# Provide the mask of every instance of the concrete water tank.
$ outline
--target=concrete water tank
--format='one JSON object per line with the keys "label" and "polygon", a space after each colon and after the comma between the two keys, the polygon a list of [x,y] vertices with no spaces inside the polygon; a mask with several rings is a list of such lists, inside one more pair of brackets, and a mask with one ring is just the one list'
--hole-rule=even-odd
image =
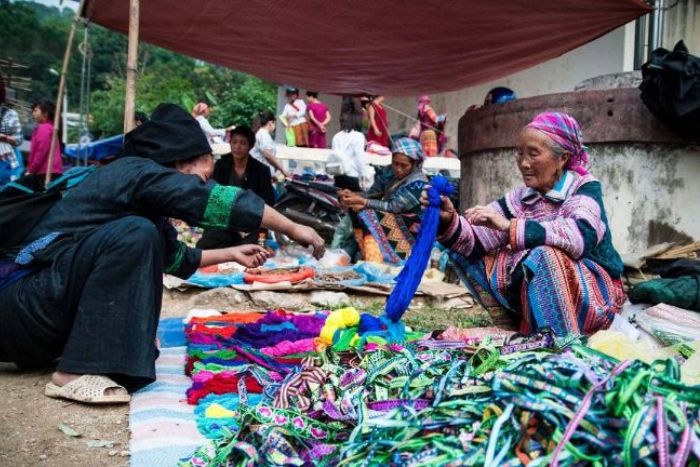
{"label": "concrete water tank", "polygon": [[522,183],[515,161],[514,146],[518,133],[537,113],[550,110],[567,112],[579,121],[591,158],[590,172],[601,181],[614,244],[621,253],[642,252],[652,245],[666,241],[685,242],[700,238],[700,147],[672,132],[650,113],[639,97],[640,91],[635,88],[590,90],[533,97],[466,112],[459,122],[459,151],[461,162],[461,205],[463,209],[476,204],[484,204],[496,199]]}

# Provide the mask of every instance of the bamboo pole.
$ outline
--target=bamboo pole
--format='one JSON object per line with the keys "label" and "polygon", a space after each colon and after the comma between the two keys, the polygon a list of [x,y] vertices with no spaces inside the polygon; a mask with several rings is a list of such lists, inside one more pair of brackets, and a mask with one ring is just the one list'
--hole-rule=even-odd
{"label": "bamboo pole", "polygon": [[131,131],[135,126],[134,116],[135,110],[136,80],[138,52],[139,24],[139,0],[130,0],[129,5],[129,18],[128,49],[126,75],[125,106],[124,111],[124,133]]}
{"label": "bamboo pole", "polygon": [[58,132],[62,109],[63,98],[65,91],[65,85],[67,70],[72,52],[72,46],[76,28],[80,20],[86,0],[81,0],[72,22],[65,50],[60,77],[59,86],[55,107],[56,107],[54,118],[52,134],[47,163],[47,169],[44,182],[45,186],[49,184],[51,180],[51,170],[55,148],[58,143]]}

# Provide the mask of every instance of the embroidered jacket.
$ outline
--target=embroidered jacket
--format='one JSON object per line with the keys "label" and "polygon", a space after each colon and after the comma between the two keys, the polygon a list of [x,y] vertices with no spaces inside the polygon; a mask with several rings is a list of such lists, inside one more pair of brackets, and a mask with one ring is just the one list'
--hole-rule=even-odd
{"label": "embroidered jacket", "polygon": [[181,219],[191,225],[209,228],[251,230],[259,229],[264,207],[264,201],[252,192],[233,186],[220,185],[211,180],[205,183],[197,176],[183,174],[145,158],[135,157],[123,157],[89,175],[81,184],[67,191],[63,198],[50,208],[31,232],[24,247],[16,256],[15,262],[24,265],[49,262],[58,256],[70,243],[80,241],[87,232],[108,222],[130,215],[140,216],[151,220],[160,233],[163,244],[165,272],[187,279],[198,268],[201,257],[201,250],[188,247],[177,239],[177,233],[167,218]]}
{"label": "embroidered jacket", "polygon": [[373,184],[366,193],[368,200],[367,208],[390,213],[406,213],[421,214],[420,196],[427,179],[420,168],[415,169],[403,179],[397,180],[390,167],[386,167],[375,176],[375,180]]}
{"label": "embroidered jacket", "polygon": [[572,171],[566,171],[552,189],[544,195],[530,188],[524,186],[515,189],[489,206],[511,221],[509,232],[500,231],[481,226],[473,226],[462,216],[454,216],[449,228],[437,239],[446,247],[464,256],[478,257],[503,247],[508,247],[521,254],[520,259],[527,255],[529,249],[544,245],[559,248],[575,259],[586,257],[601,265],[614,278],[620,278],[623,267],[621,259],[613,244],[604,207],[600,182],[591,175],[582,176]]}

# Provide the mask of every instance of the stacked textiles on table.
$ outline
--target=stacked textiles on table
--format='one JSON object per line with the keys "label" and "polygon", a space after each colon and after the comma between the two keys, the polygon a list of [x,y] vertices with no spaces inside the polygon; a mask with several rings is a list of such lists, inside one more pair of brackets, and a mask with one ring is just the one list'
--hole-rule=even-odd
{"label": "stacked textiles on table", "polygon": [[547,333],[527,338],[471,338],[451,331],[447,337],[461,340],[444,340],[439,333],[406,333],[406,343],[387,343],[381,330],[359,333],[361,317],[353,308],[305,315],[294,315],[281,310],[193,320],[186,329],[189,344],[187,368],[194,381],[187,394],[189,403],[197,404],[198,428],[211,442],[181,462],[186,466],[323,465],[394,465],[398,466],[467,465],[541,466],[546,465],[698,465],[700,454],[700,388],[681,385],[679,365],[676,359],[658,360],[650,366],[635,359],[621,362],[588,348],[580,338],[556,339]]}

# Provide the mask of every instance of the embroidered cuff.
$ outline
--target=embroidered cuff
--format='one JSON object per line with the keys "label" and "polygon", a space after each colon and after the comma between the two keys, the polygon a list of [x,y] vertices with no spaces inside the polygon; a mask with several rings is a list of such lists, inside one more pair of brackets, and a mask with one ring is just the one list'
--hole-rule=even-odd
{"label": "embroidered cuff", "polygon": [[259,229],[265,204],[263,200],[250,190],[243,190],[237,187],[231,186],[216,185],[212,190],[209,197],[202,221],[199,226],[206,228],[214,228],[223,229],[231,227],[240,230],[252,231]]}

